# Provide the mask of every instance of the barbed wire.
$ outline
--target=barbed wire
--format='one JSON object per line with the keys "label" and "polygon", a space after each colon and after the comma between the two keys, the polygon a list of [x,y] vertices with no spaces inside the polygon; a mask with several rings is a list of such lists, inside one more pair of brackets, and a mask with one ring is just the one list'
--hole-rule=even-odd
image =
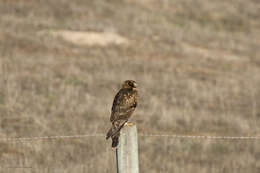
{"label": "barbed wire", "polygon": [[93,137],[97,137],[101,136],[103,137],[106,135],[102,134],[85,134],[83,135],[68,135],[52,136],[47,136],[31,137],[12,137],[0,138],[0,142],[16,143],[17,142],[30,142],[44,140],[54,140],[65,139],[82,138]]}
{"label": "barbed wire", "polygon": [[138,136],[155,137],[163,137],[180,138],[184,138],[201,139],[208,139],[225,140],[260,140],[260,136],[218,136],[202,135],[184,135],[168,134],[139,134]]}
{"label": "barbed wire", "polygon": [[[221,136],[201,135],[187,135],[167,134],[145,134],[141,133],[137,135],[141,137],[162,137],[177,138],[181,138],[186,139],[184,138],[196,139],[200,139],[219,140],[260,140],[260,136]],[[98,137],[105,137],[105,134],[97,133],[98,134],[94,134],[74,135],[68,135],[54,136],[50,136],[30,137],[8,137],[0,138],[0,142],[11,143],[17,143],[22,142],[20,143],[27,142],[31,142],[45,140],[51,140],[68,139],[79,138]]]}

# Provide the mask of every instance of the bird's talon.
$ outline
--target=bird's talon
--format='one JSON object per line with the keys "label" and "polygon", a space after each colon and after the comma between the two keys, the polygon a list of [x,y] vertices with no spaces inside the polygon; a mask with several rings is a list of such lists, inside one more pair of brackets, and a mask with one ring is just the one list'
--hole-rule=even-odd
{"label": "bird's talon", "polygon": [[125,126],[132,126],[135,125],[131,122],[127,122],[126,121]]}

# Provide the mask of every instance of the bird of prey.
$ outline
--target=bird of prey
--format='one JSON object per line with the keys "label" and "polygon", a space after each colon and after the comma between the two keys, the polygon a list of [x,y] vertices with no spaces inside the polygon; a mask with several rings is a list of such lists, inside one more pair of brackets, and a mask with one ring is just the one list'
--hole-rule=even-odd
{"label": "bird of prey", "polygon": [[127,80],[123,83],[122,87],[116,95],[114,99],[112,107],[110,120],[112,124],[112,126],[107,133],[106,138],[108,140],[111,136],[112,142],[112,148],[117,147],[117,146],[119,142],[120,132],[121,128],[125,125],[131,125],[130,121],[129,123],[128,121],[131,116],[135,110],[137,106],[137,99],[138,95],[137,88],[137,84],[135,81],[131,80]]}

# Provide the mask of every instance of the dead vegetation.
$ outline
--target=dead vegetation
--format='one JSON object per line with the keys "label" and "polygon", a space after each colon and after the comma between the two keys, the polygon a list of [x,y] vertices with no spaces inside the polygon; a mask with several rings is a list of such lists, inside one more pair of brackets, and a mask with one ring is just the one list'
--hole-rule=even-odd
{"label": "dead vegetation", "polygon": [[[16,1],[0,0],[0,137],[19,137],[105,133],[110,125],[108,121],[113,97],[122,81],[126,79],[133,79],[138,82],[141,95],[140,105],[134,117],[140,133],[229,135],[260,135],[260,53],[259,49],[260,41],[260,4],[256,1],[233,0],[223,1],[163,0],[159,2],[154,0],[117,0],[111,1],[97,0],[93,1],[89,0],[47,0],[43,1],[23,0]],[[211,141],[183,139],[174,139],[159,137],[140,137],[140,172],[213,172],[246,172],[257,173],[260,169],[260,152],[259,141]],[[0,157],[0,168],[4,173],[11,166],[28,166],[33,168],[24,170],[16,168],[15,172],[115,172],[114,155],[109,143],[99,136],[83,139],[63,140],[28,143],[1,144]],[[47,34],[42,34],[42,31],[53,31],[113,33],[127,40],[129,44],[117,44],[110,42],[105,45],[76,44],[80,39],[72,42]]]}

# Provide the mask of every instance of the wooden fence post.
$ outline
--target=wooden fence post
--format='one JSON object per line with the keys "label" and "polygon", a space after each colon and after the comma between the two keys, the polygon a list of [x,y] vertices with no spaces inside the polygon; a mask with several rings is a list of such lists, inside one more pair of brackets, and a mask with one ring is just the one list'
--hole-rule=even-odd
{"label": "wooden fence post", "polygon": [[137,129],[135,125],[131,126],[125,126],[121,131],[119,141],[119,145],[117,149],[116,148],[117,167],[117,173],[139,173],[139,169],[138,152],[138,142]]}

